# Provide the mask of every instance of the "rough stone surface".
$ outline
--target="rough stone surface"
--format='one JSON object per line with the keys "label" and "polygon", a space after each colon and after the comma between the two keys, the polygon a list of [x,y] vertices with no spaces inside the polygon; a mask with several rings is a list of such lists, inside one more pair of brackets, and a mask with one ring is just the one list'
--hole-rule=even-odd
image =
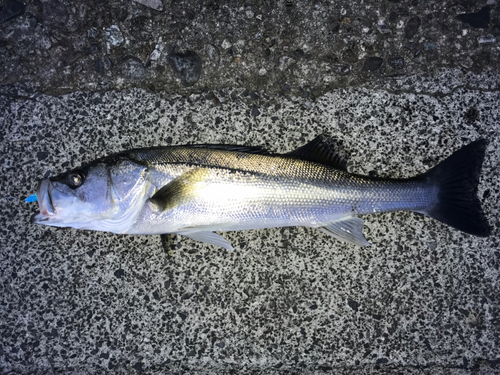
{"label": "rough stone surface", "polygon": [[[496,43],[478,43],[491,40],[487,35],[496,35],[500,21],[496,1],[492,3],[444,0],[440,2],[404,0],[387,0],[367,3],[347,1],[260,1],[249,4],[238,1],[197,2],[192,0],[180,1],[147,1],[149,7],[135,1],[105,0],[74,2],[66,0],[26,0],[24,13],[3,23],[0,29],[0,84],[23,83],[39,93],[58,94],[76,90],[97,91],[134,87],[187,95],[208,89],[213,90],[230,87],[264,90],[270,94],[280,93],[286,84],[292,93],[299,96],[304,90],[319,95],[336,88],[382,83],[395,75],[429,75],[440,68],[471,70],[475,72],[497,72],[500,58]],[[203,73],[197,82],[189,86],[170,68],[167,56],[174,51],[191,51],[199,56],[203,64]],[[95,69],[96,60],[108,58],[116,63],[122,61],[128,55],[141,60],[146,72],[140,79],[123,77],[119,63],[103,72]],[[405,61],[404,72],[382,67],[376,74],[368,74],[362,69],[369,56],[378,56],[386,60],[397,55]],[[434,51],[425,50],[426,43],[435,43]],[[18,0],[4,2],[6,10]],[[164,6],[162,11],[151,8],[152,4]],[[90,45],[99,46],[95,53]]]}
{"label": "rough stone surface", "polygon": [[22,15],[24,13],[25,9],[25,8],[24,4],[16,0],[7,0],[3,6],[0,11],[0,24],[1,24],[8,21],[9,20]]}
{"label": "rough stone surface", "polygon": [[133,0],[136,2],[158,11],[162,11],[163,9],[163,5],[161,0]]}
{"label": "rough stone surface", "polygon": [[[411,0],[353,1],[138,1],[0,0],[0,373],[13,374],[166,374],[310,374],[498,374],[500,370],[500,269],[499,234],[500,86],[498,41],[500,22],[497,0],[432,2]],[[481,137],[489,141],[478,194],[494,232],[486,240],[466,235],[425,217],[405,212],[366,216],[364,232],[373,247],[357,249],[309,228],[284,228],[225,233],[236,249],[233,253],[184,238],[168,242],[169,256],[158,237],[128,236],[35,226],[28,222],[37,204],[22,201],[34,192],[36,181],[113,152],[135,147],[195,143],[261,145],[278,152],[288,152],[323,132],[337,139],[340,149],[350,154],[349,171],[377,177],[412,177],[427,170],[461,146]]]}

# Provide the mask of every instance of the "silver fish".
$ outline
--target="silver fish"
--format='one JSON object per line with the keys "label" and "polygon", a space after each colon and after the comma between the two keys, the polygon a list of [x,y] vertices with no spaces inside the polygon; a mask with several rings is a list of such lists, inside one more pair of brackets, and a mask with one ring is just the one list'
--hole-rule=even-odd
{"label": "silver fish", "polygon": [[303,226],[316,228],[340,240],[361,246],[370,244],[362,234],[363,221],[358,215],[405,210],[424,214],[464,232],[479,236],[488,236],[491,230],[476,195],[478,182],[486,148],[485,140],[475,141],[457,151],[446,160],[422,175],[407,179],[372,178],[348,173],[345,160],[329,147],[322,135],[289,154],[271,154],[259,147],[208,145],[161,147],[136,149],[104,157],[84,166],[39,182],[37,192],[40,212],[32,217],[32,222],[51,226],[112,232],[122,234],[177,234],[232,250],[231,244],[214,231],[228,231],[289,226]]}

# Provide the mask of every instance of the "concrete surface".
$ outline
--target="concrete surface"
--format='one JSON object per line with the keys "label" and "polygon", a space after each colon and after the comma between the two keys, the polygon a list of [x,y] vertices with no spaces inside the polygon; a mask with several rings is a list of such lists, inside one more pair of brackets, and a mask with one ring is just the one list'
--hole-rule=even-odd
{"label": "concrete surface", "polygon": [[[255,101],[242,90],[223,90],[211,95],[182,96],[150,93],[139,89],[102,93],[76,93],[58,97],[42,95],[30,100],[1,97],[1,251],[2,296],[0,313],[1,351],[0,364],[4,372],[23,373],[126,373],[137,371],[148,373],[253,373],[304,372],[357,374],[362,373],[472,373],[489,374],[499,371],[499,207],[499,92],[459,88],[440,96],[361,89],[343,89],[330,92],[313,101],[300,97],[268,97],[262,92]],[[236,249],[235,253],[182,238],[173,258],[163,251],[158,237],[123,236],[29,225],[29,218],[36,206],[22,202],[32,192],[38,179],[125,148],[166,144],[201,143],[234,143],[266,146],[275,151],[289,151],[324,131],[339,139],[351,155],[350,171],[361,173],[377,171],[380,176],[407,177],[423,172],[462,145],[480,137],[490,140],[478,194],[494,229],[491,237],[483,239],[463,234],[430,219],[404,212],[366,217],[365,235],[372,242],[372,248],[358,248],[340,243],[312,229],[290,228],[226,233]],[[250,115],[255,105],[261,115]]]}
{"label": "concrete surface", "polygon": [[[499,18],[497,0],[426,2],[410,0],[357,1],[210,2],[142,0],[138,1],[0,0],[0,372],[10,374],[190,373],[219,374],[328,373],[347,374],[500,374],[500,248],[499,244],[500,136]],[[350,156],[350,172],[407,178],[425,171],[463,145],[482,137],[489,141],[478,194],[494,231],[486,240],[463,234],[431,219],[405,212],[367,216],[364,233],[373,247],[356,249],[312,229],[288,228],[224,233],[236,249],[235,253],[182,238],[172,258],[164,251],[158,237],[125,236],[30,225],[29,220],[37,205],[22,201],[35,190],[36,181],[113,152],[135,147],[193,143],[224,143],[265,146],[276,152],[290,151],[323,132],[330,134]]]}

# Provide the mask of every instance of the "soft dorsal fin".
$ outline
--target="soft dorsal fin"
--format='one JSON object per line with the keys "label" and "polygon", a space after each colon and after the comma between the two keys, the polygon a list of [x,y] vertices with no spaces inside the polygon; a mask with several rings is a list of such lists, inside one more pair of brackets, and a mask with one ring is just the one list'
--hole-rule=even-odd
{"label": "soft dorsal fin", "polygon": [[338,154],[325,140],[325,135],[319,135],[311,141],[295,150],[290,152],[286,155],[291,157],[323,164],[345,171],[347,170],[347,160]]}
{"label": "soft dorsal fin", "polygon": [[194,145],[189,145],[189,147],[202,148],[206,148],[210,149],[230,151],[247,153],[264,155],[268,155],[271,153],[265,149],[261,146],[245,146],[233,145],[211,144],[196,144]]}

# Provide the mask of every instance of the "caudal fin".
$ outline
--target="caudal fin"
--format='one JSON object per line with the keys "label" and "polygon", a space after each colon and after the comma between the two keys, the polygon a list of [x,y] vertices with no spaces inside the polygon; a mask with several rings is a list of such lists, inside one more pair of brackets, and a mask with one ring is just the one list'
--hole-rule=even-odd
{"label": "caudal fin", "polygon": [[461,231],[477,236],[486,237],[492,232],[477,196],[477,189],[487,143],[485,140],[477,140],[457,151],[444,161],[421,176],[430,183],[438,187],[438,203],[424,212],[428,216],[447,224]]}

